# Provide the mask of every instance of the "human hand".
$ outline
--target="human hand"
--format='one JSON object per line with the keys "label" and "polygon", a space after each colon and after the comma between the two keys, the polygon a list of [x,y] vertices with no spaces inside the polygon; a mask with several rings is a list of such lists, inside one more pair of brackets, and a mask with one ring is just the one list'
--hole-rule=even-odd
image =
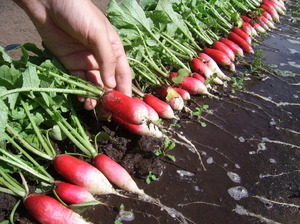
{"label": "human hand", "polygon": [[[93,83],[106,89],[115,89],[127,95],[131,96],[131,74],[129,65],[124,50],[122,43],[118,35],[104,14],[89,0],[17,0],[14,1],[23,8],[29,16],[37,29],[44,43],[49,49],[60,61],[70,73]],[[96,106],[97,101],[91,99],[79,98],[81,102],[85,101],[84,108],[90,110]]]}

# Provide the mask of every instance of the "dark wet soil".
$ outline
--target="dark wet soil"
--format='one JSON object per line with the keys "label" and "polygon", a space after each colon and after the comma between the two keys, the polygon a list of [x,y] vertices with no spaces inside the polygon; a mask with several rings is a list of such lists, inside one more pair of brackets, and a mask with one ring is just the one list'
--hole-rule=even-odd
{"label": "dark wet soil", "polygon": [[[200,121],[205,123],[207,127],[202,127],[195,118],[190,119],[187,113],[178,113],[180,120],[164,122],[165,126],[176,122],[181,126],[172,128],[173,132],[178,132],[192,142],[201,156],[203,164],[199,161],[198,156],[188,147],[178,144],[169,153],[177,159],[174,163],[165,156],[155,156],[154,151],[163,148],[164,141],[155,138],[135,136],[112,124],[102,124],[98,126],[92,116],[85,116],[87,112],[81,112],[87,124],[92,134],[100,130],[104,130],[112,137],[112,141],[104,141],[99,146],[101,151],[107,154],[125,167],[135,178],[139,187],[145,190],[147,194],[159,199],[164,205],[174,208],[195,223],[282,223],[295,224],[300,222],[300,102],[300,73],[300,28],[291,21],[290,10],[287,16],[283,17],[281,23],[277,25],[277,29],[257,38],[260,43],[255,49],[256,53],[260,48],[263,52],[262,57],[263,63],[272,67],[272,74],[260,72],[246,76],[242,90],[233,93],[229,90],[219,88],[218,100],[200,96],[194,96],[192,101],[187,106],[192,110],[203,105],[209,105],[208,111],[204,112]],[[132,211],[134,215],[133,221],[123,221],[123,223],[176,223],[175,219],[155,205],[139,200],[135,196],[124,192],[133,199],[126,199],[111,195],[98,197],[102,201],[111,205],[111,207],[97,206],[85,210],[81,214],[93,223],[114,223],[118,216],[122,204],[127,211]],[[0,193],[0,220],[7,219],[8,214],[15,202],[14,198]],[[17,223],[29,223],[34,222],[20,206],[16,217]],[[145,180],[150,171],[159,178],[148,185]],[[245,66],[237,65],[238,72],[245,71]],[[246,59],[249,63],[255,56],[247,55]],[[73,147],[67,144],[60,147]],[[274,69],[278,70],[275,74]]]}

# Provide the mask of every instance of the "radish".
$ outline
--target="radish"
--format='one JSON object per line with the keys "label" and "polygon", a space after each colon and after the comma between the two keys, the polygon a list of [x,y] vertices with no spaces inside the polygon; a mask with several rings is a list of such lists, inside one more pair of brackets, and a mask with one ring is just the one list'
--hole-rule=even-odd
{"label": "radish", "polygon": [[197,79],[203,83],[205,84],[206,80],[206,78],[202,75],[198,74],[200,73],[194,72],[192,73],[192,77]]}
{"label": "radish", "polygon": [[246,32],[246,30],[244,30],[249,28],[244,28],[246,26],[250,28],[251,30],[251,34],[249,34],[247,35],[253,36],[257,36],[258,35],[256,30],[251,24],[247,22],[243,22],[243,28],[244,32]]}
{"label": "radish", "polygon": [[215,49],[223,51],[230,59],[232,61],[236,60],[235,59],[235,57],[234,53],[230,47],[229,47],[225,44],[219,41],[217,41],[213,43],[212,48]]}
{"label": "radish", "polygon": [[170,105],[156,97],[152,95],[145,95],[143,99],[144,99],[144,103],[145,102],[150,106],[158,113],[159,117],[168,119],[172,119],[175,118],[173,109],[170,106]]}
{"label": "radish", "polygon": [[264,29],[269,30],[271,29],[269,28],[274,28],[274,24],[272,27],[272,25],[268,26],[270,25],[267,25],[271,23],[267,18],[262,15],[258,17],[257,18],[258,22],[259,21],[258,25],[259,23]]}
{"label": "radish", "polygon": [[210,67],[201,60],[197,58],[195,58],[190,61],[190,64],[192,71],[199,73],[199,74],[204,76],[206,79],[211,80],[212,80],[213,83],[221,85],[223,84],[223,81],[218,78],[219,77],[213,78],[213,76],[214,72],[210,69]]}
{"label": "radish", "polygon": [[230,40],[226,38],[221,38],[219,41],[225,44],[232,49],[233,52],[238,55],[243,57],[244,55],[242,48],[237,45],[237,44]]}
{"label": "radish", "polygon": [[250,53],[254,53],[254,52],[250,44],[248,44],[245,40],[235,33],[234,32],[230,32],[228,35],[228,39],[232,40],[234,42],[240,46],[244,51]]}
{"label": "radish", "polygon": [[63,205],[55,199],[51,197],[46,195],[33,193],[24,198],[24,205],[26,209],[37,221],[41,223],[56,224],[86,224],[90,222],[85,221],[81,216]]}
{"label": "radish", "polygon": [[275,27],[275,26],[272,20],[269,20],[266,16],[265,17],[263,13],[260,17],[257,18],[262,22],[264,22],[266,26],[270,29],[274,29]]}
{"label": "radish", "polygon": [[254,22],[251,18],[247,16],[242,15],[240,16],[241,18],[244,22],[249,22],[247,23],[252,24]]}
{"label": "radish", "polygon": [[254,35],[252,33],[252,29],[253,29],[251,25],[247,22],[243,22],[243,24],[241,28],[244,32],[251,36]]}
{"label": "radish", "polygon": [[141,124],[146,122],[148,118],[148,111],[146,107],[142,104],[136,100],[120,92],[113,90],[109,91],[107,91],[102,97],[101,102],[102,100],[102,106],[107,110],[111,112],[126,121],[130,123],[137,124]]}
{"label": "radish", "polygon": [[227,80],[229,81],[230,79],[229,77],[225,75],[213,58],[206,54],[202,52],[200,52],[199,54],[198,52],[198,57],[202,60],[210,67],[213,72],[217,74],[217,75],[220,79]]}
{"label": "radish", "polygon": [[[199,94],[210,95],[210,94],[208,91],[206,86],[201,81],[189,76],[187,76],[182,78],[180,83],[177,83],[179,86],[187,91],[191,94],[195,95]],[[176,77],[181,75],[181,72],[186,73],[186,70],[179,70],[178,73],[173,72],[173,73],[170,74],[169,79],[169,80],[173,80]],[[180,75],[178,75],[179,73]]]}
{"label": "radish", "polygon": [[284,1],[278,0],[269,0],[277,4],[281,9],[281,10],[286,11],[286,9]]}
{"label": "radish", "polygon": [[196,94],[210,95],[210,94],[207,89],[205,85],[200,81],[194,78],[190,77],[185,77],[180,85],[182,88],[186,90],[191,94],[198,95]]}
{"label": "radish", "polygon": [[248,43],[251,45],[251,39],[249,35],[239,28],[238,27],[234,27],[233,26],[232,31],[241,37]]}
{"label": "radish", "polygon": [[231,71],[235,71],[235,67],[234,64],[233,64],[225,53],[219,50],[209,48],[205,48],[203,52],[210,56],[212,58],[213,58],[216,63],[223,66],[228,66]]}
{"label": "radish", "polygon": [[144,190],[140,189],[139,189],[137,185],[129,174],[123,167],[107,156],[103,154],[98,154],[94,159],[94,165],[114,184],[120,188],[139,195],[144,196],[145,196]]}
{"label": "radish", "polygon": [[119,195],[112,186],[107,179],[98,169],[86,162],[73,156],[65,154],[62,154],[55,157],[54,162],[54,167],[57,172],[63,177],[70,182],[84,188],[93,194],[114,194]]}
{"label": "radish", "polygon": [[166,84],[162,84],[157,90],[157,92],[160,98],[167,101],[172,108],[173,110],[180,111],[183,109],[184,105],[183,99],[181,97],[172,87]]}
{"label": "radish", "polygon": [[181,96],[184,101],[190,100],[191,98],[189,92],[181,88],[173,87],[174,90]]}
{"label": "radish", "polygon": [[157,200],[146,194],[143,190],[138,187],[132,178],[129,174],[123,167],[107,156],[103,154],[99,154],[101,155],[96,156],[94,160],[94,164],[112,183],[121,188],[138,195],[157,206],[166,211],[171,216],[174,218],[178,219],[181,223],[187,223],[186,218],[179,212],[162,204]]}
{"label": "radish", "polygon": [[273,1],[269,0],[263,0],[262,3],[274,8],[277,12],[277,13],[281,15],[285,15],[285,13],[280,6],[280,5]]}
{"label": "radish", "polygon": [[115,122],[124,128],[135,134],[140,135],[150,136],[160,138],[164,135],[162,133],[158,128],[158,127],[153,124],[153,123],[137,125],[129,123],[123,120],[115,115],[112,116],[114,122]]}
{"label": "radish", "polygon": [[266,17],[267,19],[273,22],[273,19],[271,15],[269,15],[271,14],[266,11],[265,10],[262,14],[262,16]]}
{"label": "radish", "polygon": [[254,23],[253,26],[255,29],[257,31],[261,33],[266,33],[266,29],[263,28],[260,24],[256,23]]}
{"label": "radish", "polygon": [[64,182],[56,182],[55,184],[55,188],[54,190],[61,199],[65,202],[69,204],[76,204],[93,201],[97,201],[96,200],[90,192],[83,188],[77,185],[72,184]]}
{"label": "radish", "polygon": [[263,4],[261,4],[260,7],[261,8],[268,12],[271,15],[274,22],[280,22],[279,16],[275,8],[269,5]]}
{"label": "radish", "polygon": [[133,97],[133,99],[135,99],[141,103],[147,108],[148,112],[148,116],[149,120],[154,122],[158,120],[159,120],[159,116],[157,112],[149,105],[146,103],[141,99],[137,97]]}

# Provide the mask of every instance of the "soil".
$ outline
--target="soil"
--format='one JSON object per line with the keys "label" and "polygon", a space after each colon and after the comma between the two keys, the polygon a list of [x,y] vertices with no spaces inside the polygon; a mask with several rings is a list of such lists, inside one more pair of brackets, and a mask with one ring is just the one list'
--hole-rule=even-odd
{"label": "soil", "polygon": [[[175,138],[184,144],[177,143],[175,148],[167,152],[176,158],[175,163],[164,156],[158,156],[153,153],[164,148],[164,140],[155,138],[136,136],[111,123],[99,123],[91,112],[81,111],[81,116],[92,135],[103,130],[113,137],[111,141],[106,140],[99,144],[100,150],[125,167],[135,179],[138,185],[149,195],[160,200],[162,204],[175,209],[195,223],[276,223],[297,224],[300,219],[300,111],[300,73],[300,26],[291,19],[293,5],[289,3],[287,15],[283,17],[277,28],[256,38],[258,44],[254,48],[256,52],[262,51],[262,62],[273,69],[245,76],[242,90],[233,93],[228,89],[218,87],[216,95],[219,99],[195,95],[186,106],[192,110],[203,105],[209,105],[208,110],[204,112],[200,121],[183,111],[177,113],[179,119],[163,122],[166,128],[171,124],[179,124],[170,130],[183,136],[190,141],[201,155],[203,165],[197,155],[181,138]],[[132,198],[126,199],[111,195],[97,196],[98,199],[110,205],[109,207],[99,205],[79,211],[86,219],[93,223],[114,223],[119,217],[121,204],[126,211],[132,211],[134,216],[132,221],[121,221],[125,223],[177,223],[177,220],[159,207],[138,199],[137,196],[122,192]],[[29,42],[40,43],[37,33],[19,9],[9,1],[0,1],[1,26],[0,45]],[[8,195],[0,194],[0,222],[7,219],[16,199]],[[35,223],[20,205],[15,218],[15,223]],[[145,180],[150,171],[158,178],[147,185]],[[70,144],[64,143],[59,149],[77,150]],[[241,73],[247,66],[239,64],[236,69]],[[246,55],[245,59],[249,62],[256,58],[252,55]],[[276,74],[267,71],[278,70]],[[204,122],[207,126],[203,127],[200,122]],[[231,76],[236,74],[227,73]]]}

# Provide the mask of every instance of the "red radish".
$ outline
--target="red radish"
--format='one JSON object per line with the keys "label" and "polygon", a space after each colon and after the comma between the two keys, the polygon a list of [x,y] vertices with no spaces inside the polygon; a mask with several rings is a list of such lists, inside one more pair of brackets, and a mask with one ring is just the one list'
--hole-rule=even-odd
{"label": "red radish", "polygon": [[142,99],[135,97],[132,98],[135,99],[139,101],[141,103],[147,108],[148,112],[148,116],[149,120],[154,122],[158,120],[159,120],[159,116],[155,110],[149,105],[142,100]]}
{"label": "red radish", "polygon": [[223,66],[228,66],[231,71],[235,71],[235,67],[234,65],[225,53],[219,50],[209,48],[205,48],[203,52],[210,56],[212,58],[213,58],[216,63]]}
{"label": "red radish", "polygon": [[220,41],[225,44],[232,49],[233,52],[238,55],[243,57],[244,55],[242,48],[237,45],[237,44],[230,40],[226,38],[222,38],[218,41]]}
{"label": "red radish", "polygon": [[118,194],[112,186],[107,179],[98,169],[86,162],[73,156],[65,154],[62,154],[55,157],[54,162],[54,167],[57,172],[63,177],[70,182],[84,188],[93,194]]}
{"label": "red radish", "polygon": [[200,81],[194,78],[190,77],[185,77],[180,85],[182,88],[186,90],[191,94],[197,95],[198,94],[210,95],[210,93],[208,91],[206,86]]}
{"label": "red radish", "polygon": [[143,190],[139,189],[137,185],[130,175],[123,167],[113,160],[107,156],[103,154],[98,154],[94,159],[94,165],[114,184],[120,188],[125,190],[129,192],[135,193],[142,196],[146,196]]}
{"label": "red radish", "polygon": [[284,1],[280,0],[269,0],[275,3],[284,11],[286,11],[286,9]]}
{"label": "red radish", "polygon": [[56,182],[55,185],[55,191],[60,198],[66,203],[71,204],[76,204],[93,201],[97,201],[96,200],[90,192],[83,188],[77,185],[72,184],[64,182]]}
{"label": "red radish", "polygon": [[24,199],[24,205],[26,209],[38,222],[48,224],[86,224],[90,222],[85,221],[81,216],[63,205],[55,199],[51,197],[46,195],[33,193],[28,196]]}
{"label": "red radish", "polygon": [[264,29],[269,30],[270,30],[271,26],[270,28],[269,25],[266,23],[270,22],[267,18],[262,15],[256,18],[260,21],[259,22],[258,24],[260,24]]}
{"label": "red radish", "polygon": [[260,7],[261,8],[268,12],[271,15],[274,22],[280,22],[279,16],[275,8],[271,6],[265,4],[261,4]]}
{"label": "red radish", "polygon": [[206,78],[202,75],[198,74],[200,73],[194,72],[192,73],[192,77],[197,79],[201,81],[201,82],[205,84]]}
{"label": "red radish", "polygon": [[242,15],[240,16],[243,21],[246,22],[251,23],[249,24],[253,23],[253,21],[250,17]]}
{"label": "red radish", "polygon": [[228,39],[232,40],[234,42],[240,46],[244,51],[250,53],[254,53],[254,52],[250,44],[248,44],[245,40],[235,33],[234,32],[230,32],[228,35]]}
{"label": "red radish", "polygon": [[232,61],[236,60],[235,59],[235,57],[234,53],[231,48],[230,48],[225,44],[219,41],[217,41],[213,43],[212,48],[215,49],[223,51],[230,59]]}
{"label": "red radish", "polygon": [[190,64],[192,71],[199,73],[199,74],[204,76],[207,79],[211,80],[216,84],[222,85],[223,83],[224,82],[217,77],[216,78],[212,78],[212,77],[214,73],[207,64],[206,64],[201,60],[197,58],[195,58],[190,61]]}
{"label": "red radish", "polygon": [[184,101],[190,100],[191,98],[189,92],[181,88],[173,87],[176,92],[181,96]]}
{"label": "red radish", "polygon": [[277,12],[278,13],[281,15],[284,15],[285,14],[281,7],[280,6],[280,5],[273,1],[269,0],[263,0],[262,3],[274,8]]}
{"label": "red radish", "polygon": [[255,29],[257,31],[261,33],[266,33],[266,31],[260,24],[256,23],[254,23],[253,26]]}
{"label": "red radish", "polygon": [[243,29],[245,33],[246,31],[244,30],[249,28],[244,28],[246,26],[250,28],[251,29],[251,33],[250,36],[257,36],[258,35],[256,30],[255,29],[251,24],[247,22],[243,22],[243,26],[244,26]]}
{"label": "red radish", "polygon": [[148,118],[148,111],[146,107],[142,104],[136,100],[120,92],[113,90],[109,91],[107,91],[102,97],[102,104],[105,109],[109,111],[118,116],[124,120],[130,123],[137,124],[141,124],[146,122]]}
{"label": "red radish", "polygon": [[149,124],[145,124],[137,125],[129,123],[123,120],[115,115],[112,116],[114,122],[115,122],[124,128],[135,134],[139,135],[150,136],[159,138],[163,136],[162,132],[158,129],[158,127],[151,123]]}
{"label": "red radish", "polygon": [[271,14],[266,11],[265,11],[261,14],[269,20],[273,22],[273,19],[271,15],[269,15]]}
{"label": "red radish", "polygon": [[108,121],[110,120],[112,116],[112,112],[108,111],[103,107],[101,103],[97,105],[97,110],[96,108],[97,116],[100,120],[104,120]]}
{"label": "red radish", "polygon": [[262,14],[263,15],[258,18],[260,21],[265,23],[268,28],[273,29],[275,28],[275,26],[272,20],[270,20]]}
{"label": "red radish", "polygon": [[144,97],[144,101],[150,106],[158,113],[159,117],[168,119],[172,119],[176,116],[174,116],[174,112],[170,105],[156,97],[152,95],[145,95]]}
{"label": "red radish", "polygon": [[[206,86],[201,81],[189,76],[182,78],[181,83],[177,83],[179,86],[187,91],[191,94],[195,95],[199,94],[210,95],[210,94],[208,91]],[[172,78],[179,76],[177,75],[179,74],[174,72],[170,74],[169,79],[170,80],[174,79]]]}
{"label": "red radish", "polygon": [[183,99],[181,97],[172,87],[166,84],[162,84],[157,90],[157,92],[160,98],[167,101],[172,108],[173,110],[180,111],[183,109],[184,105]]}
{"label": "red radish", "polygon": [[230,79],[229,77],[225,75],[213,58],[206,54],[202,52],[200,52],[199,54],[198,52],[198,57],[206,63],[211,69],[214,73],[216,73],[219,78],[225,80],[229,81]]}
{"label": "red radish", "polygon": [[251,36],[252,36],[252,26],[247,22],[243,22],[243,24],[241,28],[244,32]]}
{"label": "red radish", "polygon": [[251,39],[249,35],[239,28],[238,27],[234,27],[233,26],[232,31],[241,37],[248,43],[251,45]]}

